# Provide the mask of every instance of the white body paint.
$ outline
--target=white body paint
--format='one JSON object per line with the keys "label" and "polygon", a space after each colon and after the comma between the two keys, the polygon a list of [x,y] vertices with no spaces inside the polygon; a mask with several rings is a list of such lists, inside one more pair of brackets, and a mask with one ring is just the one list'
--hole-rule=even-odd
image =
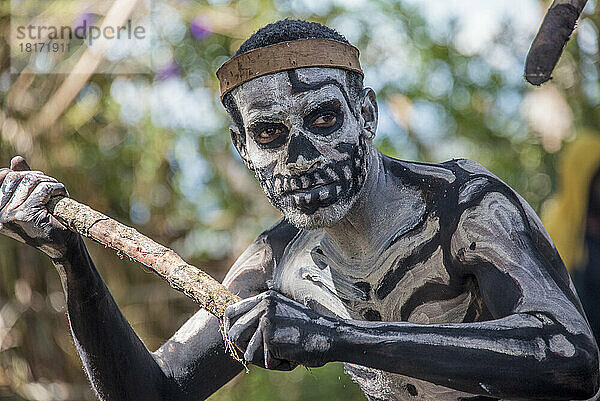
{"label": "white body paint", "polygon": [[[352,284],[359,281],[368,282],[374,289],[396,261],[406,258],[410,252],[431,240],[441,230],[438,218],[430,215],[416,230],[417,223],[424,217],[425,208],[418,193],[405,189],[397,204],[386,202],[379,203],[379,218],[387,220],[386,229],[379,237],[382,241],[376,243],[370,258],[361,258],[355,263],[340,251],[324,229],[303,230],[291,241],[273,274],[271,288],[322,313],[327,312],[345,319],[364,320],[364,310],[372,309],[379,312],[383,321],[401,321],[400,310],[412,294],[426,283],[449,284],[453,273],[444,266],[441,248],[437,248],[428,259],[413,266],[404,275],[389,295],[382,300],[374,298],[365,301]],[[457,254],[460,247],[466,249],[463,257],[467,260],[472,255],[485,255],[490,261],[497,261],[498,265],[535,266],[534,262],[516,257],[515,242],[508,243],[502,238],[511,238],[513,230],[524,230],[523,222],[515,221],[516,211],[501,194],[493,192],[485,196],[479,205],[464,211],[452,240],[452,251]],[[346,370],[369,396],[385,400],[455,400],[472,395],[406,376],[347,363]],[[450,299],[424,303],[416,307],[406,321],[421,324],[449,324],[462,322],[474,295],[469,288]],[[552,337],[548,345],[540,337],[535,348],[528,348],[518,341],[510,339],[499,341],[481,339],[479,348],[520,357],[531,357],[541,361],[551,352],[570,357],[575,352],[573,346],[563,335]],[[580,333],[588,332],[588,328],[577,317],[578,313],[573,306],[557,300],[554,304],[545,297],[536,305],[522,305],[535,310],[560,311],[559,317],[567,327],[579,327]],[[423,334],[411,336],[411,341],[417,340],[436,345],[448,345],[460,347],[467,342],[467,338]],[[462,186],[458,198],[460,204],[469,201],[484,183],[484,178],[475,178]],[[506,318],[504,325],[495,323],[507,330],[526,325],[540,327],[551,322],[543,318],[525,321],[518,318]],[[559,292],[552,282],[541,282],[537,279],[520,283],[531,293]],[[477,164],[466,161],[459,163],[477,173],[496,178]],[[324,252],[318,261],[327,265],[325,269],[319,268],[310,252],[317,247]],[[529,207],[523,202],[533,227],[542,227]],[[425,168],[421,165],[412,165],[411,171],[433,172],[435,167]],[[450,174],[439,173],[435,175],[449,182],[455,181]],[[476,242],[476,252],[469,249],[471,242]],[[398,338],[389,338],[389,341],[403,341]],[[482,390],[488,388],[486,383],[481,383]],[[473,225],[484,220],[486,225]],[[409,386],[414,395],[409,394]]]}
{"label": "white body paint", "polygon": [[[304,231],[296,237],[287,249],[279,265],[274,272],[273,289],[322,313],[323,309],[315,307],[315,303],[322,306],[332,314],[347,319],[364,319],[360,312],[373,307],[381,312],[384,321],[399,321],[398,314],[403,301],[427,279],[446,281],[448,277],[437,255],[421,266],[415,267],[410,273],[383,302],[357,300],[350,289],[353,281],[369,280],[374,285],[385,273],[395,259],[402,256],[419,243],[431,238],[437,228],[435,221],[431,221],[418,235],[398,242],[394,249],[382,250],[380,258],[373,263],[360,266],[344,266],[341,262],[329,259],[331,265],[323,271],[312,260],[310,252],[316,245],[331,250],[331,242],[324,239],[325,234],[323,230]],[[382,371],[353,364],[346,364],[346,370],[368,395],[388,401],[413,400],[427,400],[454,401],[461,397],[468,397],[469,393],[463,393],[424,381],[397,374]],[[429,323],[458,322],[464,317],[464,312],[470,303],[470,295],[466,292],[455,299],[456,307],[442,313],[443,306],[429,317],[427,309],[416,309],[409,321],[422,324],[426,318]],[[340,300],[341,292],[346,297],[352,297],[352,309]],[[415,397],[410,395],[406,385],[414,385],[419,396]],[[337,272],[338,281],[334,281],[331,274],[331,267],[346,270]],[[401,224],[402,230],[407,230],[406,225]]]}
{"label": "white body paint", "polygon": [[[438,330],[448,329],[447,333],[386,334],[379,331],[375,339],[361,332],[349,343],[418,344],[466,353],[472,350],[527,360],[545,361],[550,355],[573,356],[576,348],[565,335],[556,335],[547,341],[539,334],[545,326],[559,325],[574,335],[591,336],[590,330],[573,301],[567,300],[564,286],[575,292],[567,276],[555,276],[529,239],[538,236],[552,250],[552,242],[536,215],[526,202],[478,163],[466,160],[439,165],[386,160],[373,146],[371,133],[376,131],[377,111],[374,97],[362,96],[360,105],[351,105],[340,87],[346,72],[332,69],[307,68],[295,70],[294,74],[280,73],[251,80],[232,92],[244,122],[246,146],[237,148],[250,166],[256,169],[258,179],[269,199],[299,231],[287,244],[267,276],[268,287],[324,315],[341,318],[359,329],[362,321],[375,320],[411,325],[435,325]],[[346,362],[346,370],[372,400],[457,400],[474,396],[468,393],[416,378]],[[307,117],[333,99],[342,106],[337,116],[344,121],[335,132],[322,135],[307,132]],[[284,126],[289,138],[271,149],[256,143],[252,127],[265,122]],[[334,198],[343,192],[344,180],[356,179],[351,196],[308,212],[301,210],[299,204]],[[331,346],[331,338],[310,332],[302,345],[307,353],[326,352]],[[483,277],[490,283],[515,284],[509,295],[517,304],[507,306],[502,293],[491,296],[495,289],[477,281]],[[533,338],[512,337],[508,334],[496,339],[492,333],[512,332],[517,327],[538,334]],[[300,338],[293,329],[275,330],[274,338],[296,343]],[[462,335],[457,330],[462,323],[468,324],[469,330],[487,331],[490,338]],[[297,155],[291,145],[293,139],[304,137],[308,156]],[[482,381],[474,384],[486,394],[492,394],[495,385]],[[353,148],[353,156],[341,150],[340,145]],[[398,355],[397,365],[403,365],[402,356]],[[339,84],[317,84],[334,80]],[[315,84],[315,90],[301,89]],[[492,300],[491,305],[485,305],[484,299]]]}
{"label": "white body paint", "polygon": [[210,317],[210,313],[204,310],[201,310],[196,313],[198,316],[193,319],[189,319],[174,335],[171,339],[172,341],[184,344],[190,341],[193,337],[195,335],[205,329],[206,324]]}
{"label": "white body paint", "polygon": [[[289,221],[298,227],[313,228],[332,225],[338,221],[349,211],[356,199],[356,195],[365,177],[360,177],[358,184],[351,187],[353,192],[349,198],[318,209],[315,213],[307,214],[295,207],[302,202],[308,203],[315,200],[325,200],[332,196],[339,196],[344,189],[338,184],[343,175],[346,181],[352,178],[351,166],[345,166],[339,173],[326,165],[347,160],[347,155],[336,150],[336,145],[344,143],[358,144],[358,126],[349,118],[353,112],[342,95],[340,89],[334,85],[327,85],[315,91],[294,93],[286,72],[282,72],[257,78],[244,84],[232,92],[247,131],[245,138],[247,157],[251,161],[260,183],[272,204],[285,214]],[[293,163],[288,160],[290,149],[288,144],[275,148],[261,148],[253,138],[251,128],[257,124],[274,121],[284,124],[290,137],[305,136],[320,155],[309,160],[301,154]],[[332,98],[338,100],[346,117],[342,126],[332,134],[325,136],[312,133],[304,125],[303,116],[318,108],[323,102]],[[345,84],[346,74],[343,70],[321,68],[305,68],[294,70],[300,81],[308,83],[332,79]],[[267,178],[261,176],[260,171],[274,164],[272,175],[285,178],[273,180],[274,184]],[[315,194],[307,193],[311,186],[325,183]],[[354,168],[362,170],[362,174],[366,174],[366,168],[357,159]],[[308,180],[305,175],[318,170],[313,180]]]}

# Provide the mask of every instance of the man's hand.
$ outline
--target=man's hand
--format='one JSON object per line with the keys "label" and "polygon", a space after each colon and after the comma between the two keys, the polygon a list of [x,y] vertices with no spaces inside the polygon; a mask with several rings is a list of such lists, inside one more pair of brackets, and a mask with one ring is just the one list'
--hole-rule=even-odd
{"label": "man's hand", "polygon": [[227,308],[224,321],[225,329],[234,344],[244,352],[244,360],[269,369],[286,370],[292,370],[299,364],[311,367],[322,366],[326,363],[332,361],[332,348],[336,323],[334,319],[321,315],[314,311],[273,291],[268,291],[254,297],[246,299]]}
{"label": "man's hand", "polygon": [[25,160],[21,156],[17,156],[12,159],[10,168],[0,169],[0,233],[35,247],[54,259],[63,257],[68,245],[76,236],[49,213],[47,209],[47,203],[52,197],[60,195],[69,196],[63,184],[39,171],[31,171]]}

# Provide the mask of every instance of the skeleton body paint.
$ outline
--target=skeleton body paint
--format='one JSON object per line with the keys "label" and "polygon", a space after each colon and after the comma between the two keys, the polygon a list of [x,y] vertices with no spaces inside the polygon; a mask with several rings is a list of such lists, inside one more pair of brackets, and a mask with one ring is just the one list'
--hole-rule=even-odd
{"label": "skeleton body paint", "polygon": [[[374,258],[352,265],[332,243],[324,230],[298,231],[278,261],[271,288],[327,316],[337,316],[349,323],[335,333],[356,346],[338,360],[356,360],[366,350],[373,352],[371,364],[395,348],[384,344],[405,343],[406,347],[396,357],[395,367],[387,371],[353,363],[346,364],[346,369],[371,400],[459,400],[487,394],[485,399],[512,399],[514,395],[502,394],[499,389],[507,390],[530,373],[523,372],[530,360],[548,364],[547,369],[564,365],[561,357],[573,356],[576,341],[589,344],[589,329],[581,317],[582,311],[566,276],[551,277],[548,273],[537,275],[549,261],[516,259],[521,252],[512,241],[497,241],[530,230],[537,247],[534,252],[556,258],[555,252],[542,231],[524,226],[538,223],[537,217],[530,211],[519,197],[495,177],[481,169],[475,174],[459,166],[473,166],[473,162],[460,160],[437,166],[403,162],[383,157],[383,165],[423,192],[433,185],[444,190],[438,195],[405,207],[408,223],[395,226],[386,232],[387,240],[374,254]],[[460,391],[445,376],[432,381],[430,377],[403,374],[402,364],[415,358],[425,344],[435,347],[439,352],[460,355],[451,365],[458,371],[466,369],[474,387],[467,391]],[[491,306],[481,292],[491,290],[479,286],[474,261],[515,267],[523,263],[527,268],[525,275],[536,274],[536,282],[518,285],[518,273],[508,271],[488,285],[496,286],[497,306]],[[502,366],[504,358],[524,358],[514,366],[515,376],[498,375],[498,366]],[[432,174],[431,168],[446,173],[450,180]],[[487,357],[485,364],[477,363],[476,351]],[[438,209],[440,204],[455,205],[450,209]],[[446,362],[431,355],[439,367]],[[472,225],[474,221],[486,222],[476,229]],[[507,225],[513,233],[489,234],[504,231]],[[569,302],[563,302],[563,293],[568,294]],[[523,312],[510,315],[510,310]],[[475,194],[473,184],[480,188]]]}
{"label": "skeleton body paint", "polygon": [[[340,360],[371,401],[421,400],[588,399],[598,390],[598,349],[572,284],[552,241],[533,211],[522,198],[476,162],[455,160],[440,164],[411,163],[384,156],[372,145],[378,120],[375,94],[344,69],[351,62],[353,74],[359,73],[357,49],[349,50],[353,57],[338,57],[340,68],[311,67],[253,75],[222,98],[235,123],[231,130],[233,142],[248,167],[253,169],[269,201],[283,213],[285,218],[254,241],[231,268],[223,283],[244,300],[227,308],[224,328],[249,362],[272,369],[289,370],[299,365],[318,366]],[[48,253],[58,270],[65,289],[70,326],[85,369],[101,400],[204,400],[242,370],[242,365],[228,357],[216,317],[200,310],[156,352],[149,352],[124,318],[95,267],[81,238],[66,237],[60,226],[47,217],[45,201],[65,189],[48,177],[49,185],[39,185],[40,176],[16,162],[9,169],[0,169],[1,189],[0,232],[26,242]],[[261,29],[241,47],[246,51],[275,43],[316,37],[342,41],[343,37],[322,25],[287,19]],[[301,47],[305,66],[313,50]]]}
{"label": "skeleton body paint", "polygon": [[[296,226],[308,229],[335,223],[351,208],[364,182],[367,169],[367,149],[364,137],[356,135],[356,121],[348,118],[354,116],[355,111],[344,85],[346,72],[333,69],[311,68],[284,72],[258,78],[244,85],[244,91],[237,90],[234,95],[247,129],[245,141],[248,147],[248,156],[252,161],[259,182],[269,201],[286,215],[287,219]],[[311,81],[303,81],[307,73]],[[257,96],[265,92],[273,94],[265,96]]]}
{"label": "skeleton body paint", "polygon": [[[456,160],[437,165],[399,161],[380,154],[370,141],[360,109],[349,100],[341,70],[309,68],[262,77],[246,83],[234,93],[247,131],[245,151],[269,200],[284,213],[285,219],[264,236],[280,250],[273,260],[265,292],[229,308],[225,320],[231,336],[248,361],[273,369],[290,369],[299,364],[318,367],[329,361],[346,361],[346,369],[370,400],[492,400],[518,398],[567,399],[590,394],[597,386],[598,351],[569,278],[547,233],[527,203],[477,162]],[[265,126],[255,129],[252,125],[268,120],[282,128],[270,147],[257,144]],[[586,384],[574,378],[568,390],[551,378],[557,367],[568,377],[587,376]],[[339,185],[345,190],[331,198],[316,196],[319,190]],[[330,129],[321,132],[306,130],[318,118],[329,121]],[[260,108],[253,107],[253,98],[260,98]]]}

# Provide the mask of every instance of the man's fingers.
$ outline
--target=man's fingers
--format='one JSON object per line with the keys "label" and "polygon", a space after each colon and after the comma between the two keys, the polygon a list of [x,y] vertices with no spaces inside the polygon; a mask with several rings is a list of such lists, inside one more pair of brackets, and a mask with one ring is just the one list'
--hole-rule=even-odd
{"label": "man's fingers", "polygon": [[14,171],[26,171],[30,170],[30,167],[22,156],[17,156],[13,157],[10,164],[11,166],[10,168]]}
{"label": "man's fingers", "polygon": [[263,339],[262,330],[259,322],[259,327],[254,333],[252,337],[244,354],[244,359],[247,361],[257,365],[264,366],[264,362]]}
{"label": "man's fingers", "polygon": [[231,339],[240,349],[245,350],[254,332],[256,331],[259,324],[260,316],[265,312],[261,305],[256,307],[256,308],[245,314],[237,320],[235,324],[232,325],[228,332],[228,334]]}
{"label": "man's fingers", "polygon": [[42,181],[34,188],[29,197],[32,201],[43,205],[47,204],[49,200],[53,197],[58,196],[68,196],[64,185],[60,183],[54,182]]}
{"label": "man's fingers", "polygon": [[238,318],[249,311],[262,301],[262,297],[260,295],[245,299],[226,308],[225,313],[224,320],[225,330],[228,331],[233,325]]}
{"label": "man's fingers", "polygon": [[[26,202],[34,190],[41,184],[45,182],[37,176],[28,174],[23,176],[23,178],[20,182],[13,195],[6,206],[7,210],[15,209],[22,205],[25,201]],[[51,184],[55,184],[55,182],[50,182]],[[45,185],[42,189],[46,188]]]}
{"label": "man's fingers", "polygon": [[1,168],[0,171],[0,185],[1,185],[4,179],[9,172],[11,172],[12,171],[8,168]]}
{"label": "man's fingers", "polygon": [[276,369],[279,364],[277,359],[273,358],[271,353],[267,346],[266,341],[263,346],[264,352],[264,367],[267,369]]}
{"label": "man's fingers", "polygon": [[[35,202],[41,205],[47,205],[51,198],[58,196],[68,196],[66,189],[62,183],[54,182],[41,182],[33,191],[30,196],[33,202]],[[52,227],[58,227],[62,228],[66,230],[68,229],[63,223],[47,212],[45,214],[47,217],[49,222]]]}
{"label": "man's fingers", "polygon": [[[20,172],[7,169],[2,169],[0,172],[0,210],[4,209],[10,201],[12,208],[16,207],[24,201],[39,183],[48,182],[59,184],[57,180],[38,171]],[[57,195],[68,196],[66,189]]]}
{"label": "man's fingers", "polygon": [[225,328],[234,344],[244,352],[244,360],[269,369],[292,370],[296,365],[288,361],[276,358],[276,349],[270,349],[277,344],[270,344],[271,339],[270,332],[272,331],[276,312],[282,307],[281,313],[286,316],[293,315],[304,319],[308,318],[303,312],[304,306],[294,303],[278,293],[269,291],[237,303],[227,308],[225,312]]}
{"label": "man's fingers", "polygon": [[28,171],[27,173],[20,173],[23,174],[30,174],[34,175],[40,179],[40,181],[46,181],[55,182],[59,182],[56,179],[47,175],[43,172],[41,171],[36,170],[32,171]]}
{"label": "man's fingers", "polygon": [[268,324],[268,320],[263,316],[259,325],[260,330],[263,334],[263,347],[264,352],[263,356],[264,360],[264,367],[268,369],[282,370],[285,371],[291,370],[296,367],[290,362],[285,360],[278,359],[274,356],[273,351],[272,344],[271,346],[267,343],[267,339],[264,332]]}
{"label": "man's fingers", "polygon": [[0,210],[4,209],[7,204],[12,197],[15,191],[24,177],[18,173],[9,170],[9,171],[0,187]]}

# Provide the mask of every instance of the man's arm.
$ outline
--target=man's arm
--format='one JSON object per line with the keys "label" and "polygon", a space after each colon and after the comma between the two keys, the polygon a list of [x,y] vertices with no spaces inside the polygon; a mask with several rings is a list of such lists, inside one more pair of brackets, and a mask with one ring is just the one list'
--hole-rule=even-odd
{"label": "man's arm", "polygon": [[88,255],[81,239],[79,244],[69,248],[66,257],[53,261],[60,272],[66,298],[68,317],[73,337],[87,374],[100,400],[200,400],[206,398],[236,375],[241,369],[241,365],[230,357],[225,350],[217,318],[205,311],[200,311],[190,318],[175,335],[155,353],[150,352],[125,319]]}
{"label": "man's arm", "polygon": [[[165,397],[165,400],[177,399],[188,400],[197,400],[206,398],[221,387],[242,370],[242,365],[231,357],[225,349],[219,320],[211,314],[204,310],[200,310],[193,316],[167,341],[153,354],[159,362],[169,373],[178,386],[185,394],[183,398]],[[240,256],[233,265],[222,282],[230,291],[243,298],[252,297],[266,290],[266,281],[271,276],[273,264],[272,245],[266,233],[257,238]]]}
{"label": "man's arm", "polygon": [[[241,370],[241,364],[235,361],[225,352],[217,318],[203,311],[197,313],[164,345],[155,353],[150,353],[123,316],[94,265],[81,238],[71,233],[47,212],[46,204],[53,195],[67,195],[63,185],[39,172],[31,172],[22,158],[12,160],[11,169],[0,169],[0,232],[43,251],[51,258],[60,275],[66,298],[68,317],[74,340],[83,362],[84,367],[99,397],[104,400],[199,400],[207,397],[227,382]],[[269,244],[257,240],[237,261],[227,279],[228,285],[244,298],[264,291],[265,274],[268,270],[270,253],[264,249]],[[253,280],[241,284],[235,272],[248,272],[257,270]]]}
{"label": "man's arm", "polygon": [[[274,292],[270,292],[241,302],[229,308],[226,314],[232,337],[244,350],[251,361],[268,366],[272,358],[288,360],[311,366],[318,366],[330,361],[343,361],[410,376],[470,393],[497,397],[539,399],[584,399],[593,396],[598,388],[598,350],[578,303],[567,282],[557,282],[560,276],[552,270],[562,268],[549,263],[534,243],[522,211],[500,193],[492,192],[462,214],[452,245],[455,262],[462,274],[476,277],[485,304],[495,319],[483,322],[424,325],[401,322],[368,322],[324,317],[309,309]],[[247,323],[238,316],[257,316],[253,322]],[[259,329],[252,334],[252,327]]]}

